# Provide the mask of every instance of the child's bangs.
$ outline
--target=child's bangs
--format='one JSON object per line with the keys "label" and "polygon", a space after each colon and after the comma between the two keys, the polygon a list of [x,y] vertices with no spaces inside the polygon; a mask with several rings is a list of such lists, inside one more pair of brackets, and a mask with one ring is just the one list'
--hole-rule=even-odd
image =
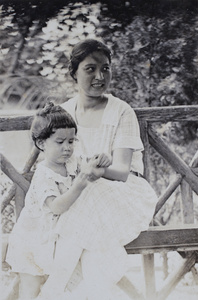
{"label": "child's bangs", "polygon": [[60,128],[75,128],[75,131],[77,131],[75,122],[74,121],[67,113],[57,112],[59,113],[54,113],[51,117],[51,128],[59,129]]}

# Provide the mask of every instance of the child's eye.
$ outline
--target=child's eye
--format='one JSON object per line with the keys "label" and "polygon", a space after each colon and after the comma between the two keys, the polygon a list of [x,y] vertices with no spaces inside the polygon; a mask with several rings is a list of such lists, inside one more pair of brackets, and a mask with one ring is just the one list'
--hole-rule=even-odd
{"label": "child's eye", "polygon": [[62,142],[64,141],[58,141],[55,143],[60,144],[64,143]]}
{"label": "child's eye", "polygon": [[70,140],[69,143],[69,144],[73,144],[74,142],[74,140]]}

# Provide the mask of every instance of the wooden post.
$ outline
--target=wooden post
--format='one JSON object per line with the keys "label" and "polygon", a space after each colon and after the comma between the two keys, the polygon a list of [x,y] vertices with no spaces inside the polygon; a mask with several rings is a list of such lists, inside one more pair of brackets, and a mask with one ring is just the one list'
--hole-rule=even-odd
{"label": "wooden post", "polygon": [[[146,254],[142,255],[142,259],[144,275],[145,285],[145,289],[146,299],[150,299],[152,300],[154,299],[155,291],[155,274],[154,257],[154,253],[150,253],[152,254]],[[143,142],[144,146],[144,153],[143,157],[144,167],[144,175],[148,182],[150,181],[150,161],[149,148],[150,148],[148,136],[148,128],[147,121],[140,120],[140,126],[141,138]]]}
{"label": "wooden post", "polygon": [[5,155],[0,154],[1,162],[1,168],[4,173],[14,182],[20,186],[24,191],[26,193],[28,191],[30,183],[17,171],[14,167],[4,156]]}
{"label": "wooden post", "polygon": [[23,173],[27,173],[29,172],[36,161],[40,152],[40,150],[34,146],[33,146],[32,150],[23,169]]}
{"label": "wooden post", "polygon": [[[155,298],[151,298],[155,295],[155,278],[154,257],[154,253],[150,254],[148,254],[142,255],[142,259],[144,275],[145,285],[145,289],[146,299],[153,299]],[[144,167],[144,175],[148,182],[150,181],[150,164],[149,145],[148,132],[147,134],[148,129],[147,122],[142,120],[138,123],[140,123],[141,138],[143,142],[144,146],[144,153],[143,157]]]}
{"label": "wooden post", "polygon": [[[186,181],[182,180],[181,185],[181,199],[182,213],[183,223],[186,224],[193,224],[194,222],[194,211],[193,198],[192,189]],[[198,163],[198,152],[197,150],[194,156],[189,165],[191,167],[197,167]]]}
{"label": "wooden post", "polygon": [[198,285],[198,273],[197,269],[193,266],[191,269],[191,270],[195,284]]}
{"label": "wooden post", "polygon": [[171,195],[176,189],[179,185],[181,183],[182,177],[180,174],[177,174],[174,179],[169,185],[166,189],[163,195],[161,195],[158,199],[158,201],[156,205],[154,216],[155,216],[166,202]]}
{"label": "wooden post", "polygon": [[178,283],[186,273],[190,271],[193,266],[195,265],[196,261],[196,254],[194,251],[188,258],[184,259],[179,267],[171,274],[168,277],[164,284],[164,286],[157,294],[156,300],[165,300]]}
{"label": "wooden post", "polygon": [[[17,171],[6,158],[2,155],[1,156],[1,168],[3,172],[15,182],[16,182],[16,178],[18,178],[18,184],[22,181],[23,184],[26,190],[27,189],[29,184],[22,178],[22,175],[17,172]],[[36,147],[33,147],[33,148],[25,165],[23,169],[23,174],[27,175],[28,171],[29,173],[38,156],[40,152]],[[13,184],[8,194],[3,201],[1,207],[1,212],[3,212],[6,207],[14,197],[15,196],[16,188],[16,184],[14,183]],[[12,179],[11,177],[12,175]]]}
{"label": "wooden post", "polygon": [[7,204],[8,206],[13,198],[14,198],[16,190],[16,186],[17,185],[13,184],[10,189],[7,196],[6,195],[5,199],[3,199],[1,206],[1,212],[2,214],[4,210],[7,206]]}
{"label": "wooden post", "polygon": [[163,264],[163,268],[164,278],[165,280],[168,276],[168,259],[167,252],[162,252]]}
{"label": "wooden post", "polygon": [[138,123],[140,124],[140,128],[141,138],[143,142],[144,148],[143,156],[144,170],[144,177],[146,178],[149,183],[150,179],[150,163],[149,146],[150,148],[149,143],[147,131],[147,122],[142,120]]}
{"label": "wooden post", "polygon": [[129,281],[127,277],[123,277],[117,284],[117,286],[121,289],[128,295],[130,299],[141,300],[145,300],[144,296],[140,294],[130,281]]}
{"label": "wooden post", "polygon": [[147,300],[154,300],[155,298],[156,293],[155,278],[154,258],[154,254],[152,253],[144,255],[142,255],[143,265],[143,266],[145,281],[145,296]]}
{"label": "wooden post", "polygon": [[182,220],[184,224],[193,224],[194,222],[194,212],[193,197],[192,190],[188,183],[186,181],[182,180],[181,185],[181,200],[182,216]]}
{"label": "wooden post", "polygon": [[[163,194],[158,199],[158,200],[155,211],[154,216],[155,216],[165,203],[171,195],[176,189],[180,184],[182,182],[182,178],[181,174],[176,174],[175,178],[173,180],[169,185]],[[189,167],[191,167],[192,172],[193,170],[193,168],[197,167],[198,163],[198,152],[197,150],[191,161],[189,165]]]}
{"label": "wooden post", "polygon": [[180,173],[189,184],[194,191],[198,194],[198,177],[192,172],[190,167],[174,152],[168,146],[159,136],[159,135],[154,132],[151,128],[148,128],[149,135],[149,139],[150,143],[169,163],[175,170],[176,172]]}
{"label": "wooden post", "polygon": [[4,299],[7,300],[17,300],[19,295],[19,284],[20,278],[19,280],[19,275],[17,275],[11,282],[9,285],[6,289],[6,293]]}
{"label": "wooden post", "polygon": [[16,187],[15,200],[15,211],[16,221],[20,215],[21,211],[22,210],[24,206],[24,202],[26,193],[17,185]]}

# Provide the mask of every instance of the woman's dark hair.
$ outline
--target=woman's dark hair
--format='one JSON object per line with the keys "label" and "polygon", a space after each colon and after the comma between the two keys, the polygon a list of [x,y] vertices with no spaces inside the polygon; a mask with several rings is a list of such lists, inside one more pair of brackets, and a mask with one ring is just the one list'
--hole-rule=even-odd
{"label": "woman's dark hair", "polygon": [[75,130],[75,135],[77,132],[77,126],[71,115],[60,106],[59,105],[55,105],[51,102],[50,102],[45,105],[45,107],[38,112],[37,113],[34,118],[31,127],[31,135],[36,147],[40,149],[37,144],[38,139],[39,140],[45,140],[51,136],[56,130],[56,129],[63,128],[74,128]]}
{"label": "woman's dark hair", "polygon": [[71,77],[76,81],[75,76],[75,74],[77,70],[79,65],[87,56],[96,51],[100,51],[104,53],[107,57],[108,58],[110,63],[111,63],[111,52],[107,46],[100,41],[92,39],[88,39],[80,42],[75,45],[71,53],[70,58],[69,69]]}

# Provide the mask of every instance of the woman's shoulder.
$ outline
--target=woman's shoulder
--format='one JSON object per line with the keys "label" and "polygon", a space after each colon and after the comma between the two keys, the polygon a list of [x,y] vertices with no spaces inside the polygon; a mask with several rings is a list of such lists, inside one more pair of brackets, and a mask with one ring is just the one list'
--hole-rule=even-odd
{"label": "woman's shoulder", "polygon": [[108,106],[112,106],[118,110],[124,112],[122,111],[129,110],[134,111],[132,107],[126,102],[125,101],[120,99],[121,98],[116,97],[111,94],[107,94],[106,97],[107,95],[109,103],[110,105]]}
{"label": "woman's shoulder", "polygon": [[77,103],[76,97],[72,98],[61,104],[60,106],[64,109],[74,117],[75,113],[76,101]]}
{"label": "woman's shoulder", "polygon": [[106,111],[106,116],[105,118],[108,123],[110,119],[112,123],[114,119],[116,124],[117,122],[123,114],[129,114],[133,117],[135,114],[134,110],[133,109],[129,104],[122,100],[117,97],[116,97],[111,94],[107,94],[106,96],[108,97],[108,103]]}

